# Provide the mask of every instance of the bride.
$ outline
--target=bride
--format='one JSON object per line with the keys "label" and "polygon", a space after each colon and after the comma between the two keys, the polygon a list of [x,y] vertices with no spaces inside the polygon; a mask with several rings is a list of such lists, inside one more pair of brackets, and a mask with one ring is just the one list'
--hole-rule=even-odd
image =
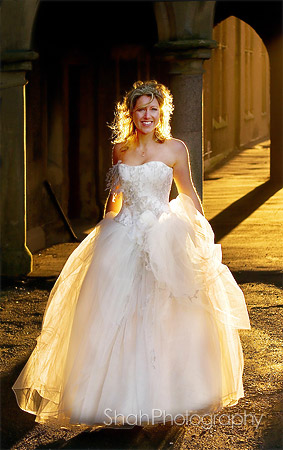
{"label": "bride", "polygon": [[[169,91],[165,86],[153,82],[141,83],[137,82],[125,98],[122,104],[118,104],[115,121],[112,127],[115,135],[113,153],[113,164],[119,161],[133,165],[140,165],[152,161],[161,161],[173,169],[173,176],[179,193],[183,193],[189,196],[193,201],[196,208],[203,214],[203,210],[199,198],[193,185],[191,176],[188,151],[185,144],[180,140],[172,138],[170,126],[170,117],[173,111],[172,97]],[[113,199],[113,195],[111,195],[106,207],[106,211],[112,210],[116,212],[120,210],[122,199],[114,199],[115,206],[112,205]]]}
{"label": "bride", "polygon": [[[170,119],[173,109],[172,96],[165,86],[154,81],[137,82],[118,105],[112,126],[114,139],[113,164],[107,175],[107,185],[110,190],[104,217],[69,257],[49,296],[36,346],[13,386],[19,407],[28,412],[36,415],[35,421],[58,427],[89,429],[104,426],[154,425],[160,423],[182,423],[192,414],[218,411],[225,406],[235,405],[244,394],[242,381],[243,355],[238,329],[250,327],[244,296],[228,268],[222,263],[221,246],[214,243],[214,234],[204,215],[201,203],[192,182],[188,150],[183,142],[170,136]],[[169,194],[174,178],[178,191],[177,199],[169,201]]]}

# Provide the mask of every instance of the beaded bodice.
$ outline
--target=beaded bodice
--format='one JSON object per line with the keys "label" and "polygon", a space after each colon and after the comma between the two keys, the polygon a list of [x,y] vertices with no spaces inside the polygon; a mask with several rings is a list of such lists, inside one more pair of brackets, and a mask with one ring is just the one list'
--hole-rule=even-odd
{"label": "beaded bodice", "polygon": [[147,212],[153,213],[155,217],[159,217],[164,212],[169,212],[169,196],[173,178],[173,169],[161,161],[150,161],[141,165],[132,166],[124,164],[120,161],[109,170],[107,177],[108,185],[112,192],[123,192],[123,200],[122,207],[115,220],[123,224],[128,225],[134,224],[140,217],[143,214]]}

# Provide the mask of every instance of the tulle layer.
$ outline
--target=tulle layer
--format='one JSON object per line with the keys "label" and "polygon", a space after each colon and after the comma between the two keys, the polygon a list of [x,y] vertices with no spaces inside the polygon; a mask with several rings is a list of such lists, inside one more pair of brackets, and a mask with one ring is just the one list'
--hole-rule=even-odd
{"label": "tulle layer", "polygon": [[35,421],[57,426],[79,427],[113,426],[123,422],[136,424],[165,422],[164,416],[188,415],[194,412],[216,411],[224,406],[235,404],[243,394],[242,375],[244,359],[237,329],[250,327],[244,296],[229,270],[221,261],[221,246],[214,243],[214,234],[208,222],[196,209],[191,199],[183,193],[169,203],[169,209],[158,218],[150,211],[145,211],[139,218],[134,229],[119,223],[114,213],[109,213],[70,256],[50,294],[43,320],[42,329],[35,348],[13,387],[19,406],[24,410],[37,415]]}

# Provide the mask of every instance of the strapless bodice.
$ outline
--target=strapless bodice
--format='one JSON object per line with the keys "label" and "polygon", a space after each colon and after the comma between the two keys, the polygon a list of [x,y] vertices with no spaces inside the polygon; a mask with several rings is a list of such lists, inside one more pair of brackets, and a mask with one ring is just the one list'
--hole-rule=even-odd
{"label": "strapless bodice", "polygon": [[164,212],[169,212],[169,196],[173,178],[173,169],[161,161],[150,161],[141,165],[132,166],[119,162],[109,170],[107,178],[108,182],[108,188],[117,193],[123,192],[123,200],[122,207],[119,213],[115,218],[115,220],[126,225],[130,225],[136,222],[142,213],[148,211],[158,217]]}

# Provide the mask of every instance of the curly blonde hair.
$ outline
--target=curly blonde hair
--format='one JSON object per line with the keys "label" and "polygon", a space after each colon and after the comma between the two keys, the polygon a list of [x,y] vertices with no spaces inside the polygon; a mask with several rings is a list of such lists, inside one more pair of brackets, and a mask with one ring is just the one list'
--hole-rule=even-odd
{"label": "curly blonde hair", "polygon": [[154,80],[144,82],[140,81],[135,82],[132,89],[128,92],[127,92],[122,101],[117,103],[113,122],[109,125],[112,130],[112,144],[125,142],[126,148],[131,139],[135,136],[136,132],[135,126],[132,118],[132,114],[138,98],[144,95],[151,97],[150,101],[146,105],[150,104],[155,97],[159,103],[160,111],[160,119],[158,124],[154,131],[154,138],[156,142],[162,143],[167,139],[171,138],[171,132],[170,119],[174,109],[173,102],[173,98],[168,88]]}

